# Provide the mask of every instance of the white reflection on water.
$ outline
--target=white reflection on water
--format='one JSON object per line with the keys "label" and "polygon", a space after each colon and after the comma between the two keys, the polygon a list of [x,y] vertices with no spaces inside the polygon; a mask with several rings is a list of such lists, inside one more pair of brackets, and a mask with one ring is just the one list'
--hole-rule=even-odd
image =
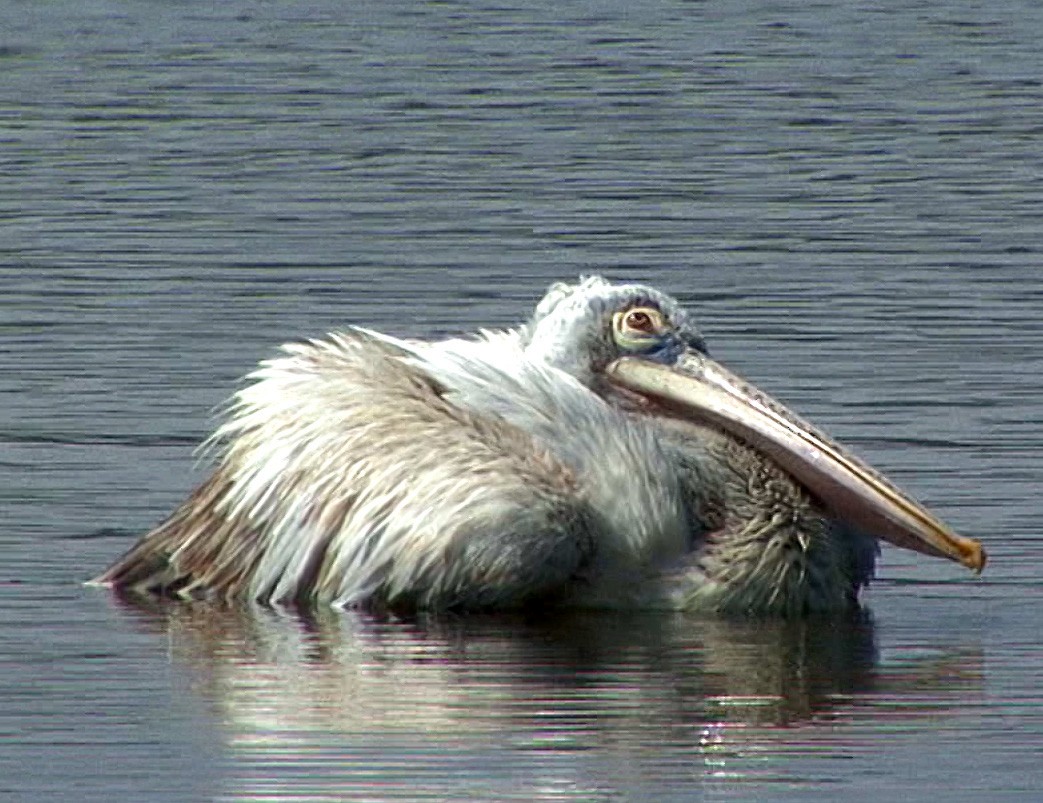
{"label": "white reflection on water", "polygon": [[879,719],[936,716],[954,704],[981,697],[982,650],[969,647],[933,651],[880,667],[872,622],[864,617],[793,622],[578,614],[541,621],[529,616],[397,620],[323,611],[307,615],[266,609],[128,600],[126,611],[148,629],[166,634],[173,663],[187,672],[195,692],[209,702],[222,724],[233,760],[224,798],[314,800],[449,797],[552,800],[678,792],[680,786],[745,783],[815,784],[816,778],[795,776],[786,759],[811,752],[839,758],[860,747],[843,729],[867,705]]}

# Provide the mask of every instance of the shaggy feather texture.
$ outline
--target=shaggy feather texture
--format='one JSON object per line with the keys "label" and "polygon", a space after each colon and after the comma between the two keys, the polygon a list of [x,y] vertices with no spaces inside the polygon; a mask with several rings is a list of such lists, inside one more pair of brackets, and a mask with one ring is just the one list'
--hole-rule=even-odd
{"label": "shaggy feather texture", "polygon": [[283,349],[282,355],[263,363],[233,400],[224,423],[211,438],[216,470],[177,510],[94,582],[178,596],[244,597],[269,603],[320,601],[342,606],[501,608],[528,605],[664,606],[747,612],[793,614],[849,607],[872,572],[876,544],[829,521],[801,488],[766,458],[719,433],[685,422],[628,410],[599,393],[599,371],[619,354],[608,325],[613,312],[636,306],[658,308],[672,325],[678,347],[704,349],[701,336],[673,299],[641,285],[613,285],[596,278],[554,287],[522,329],[434,343],[400,340],[358,328]]}

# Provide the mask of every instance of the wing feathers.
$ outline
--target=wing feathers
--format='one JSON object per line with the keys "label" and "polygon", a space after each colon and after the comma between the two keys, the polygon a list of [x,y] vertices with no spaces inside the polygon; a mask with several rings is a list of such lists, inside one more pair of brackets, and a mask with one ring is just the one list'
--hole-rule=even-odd
{"label": "wing feathers", "polygon": [[228,418],[209,442],[219,462],[213,475],[174,513],[95,582],[186,595],[246,596],[267,602],[315,598],[347,605],[376,601],[439,606],[513,604],[564,585],[589,556],[591,548],[587,512],[573,473],[528,434],[495,416],[481,415],[450,403],[445,389],[392,341],[355,331],[284,348],[285,354],[263,363],[233,400]]}

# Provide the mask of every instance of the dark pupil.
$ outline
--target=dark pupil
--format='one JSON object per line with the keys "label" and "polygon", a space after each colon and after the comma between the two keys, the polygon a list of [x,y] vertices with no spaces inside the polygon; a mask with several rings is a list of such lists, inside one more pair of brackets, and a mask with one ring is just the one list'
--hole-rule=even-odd
{"label": "dark pupil", "polygon": [[635,311],[629,314],[627,320],[628,325],[632,328],[644,331],[649,331],[651,327],[651,321],[647,313]]}

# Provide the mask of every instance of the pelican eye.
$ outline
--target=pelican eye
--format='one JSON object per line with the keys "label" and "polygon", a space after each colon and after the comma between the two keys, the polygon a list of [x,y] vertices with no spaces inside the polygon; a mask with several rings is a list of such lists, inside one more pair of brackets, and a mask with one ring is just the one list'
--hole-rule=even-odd
{"label": "pelican eye", "polygon": [[613,316],[613,337],[618,346],[627,350],[646,350],[658,345],[669,328],[665,318],[659,310],[649,307],[636,307],[617,312]]}
{"label": "pelican eye", "polygon": [[626,314],[624,321],[624,325],[627,329],[651,333],[654,327],[651,316],[646,312],[642,310],[632,310]]}

